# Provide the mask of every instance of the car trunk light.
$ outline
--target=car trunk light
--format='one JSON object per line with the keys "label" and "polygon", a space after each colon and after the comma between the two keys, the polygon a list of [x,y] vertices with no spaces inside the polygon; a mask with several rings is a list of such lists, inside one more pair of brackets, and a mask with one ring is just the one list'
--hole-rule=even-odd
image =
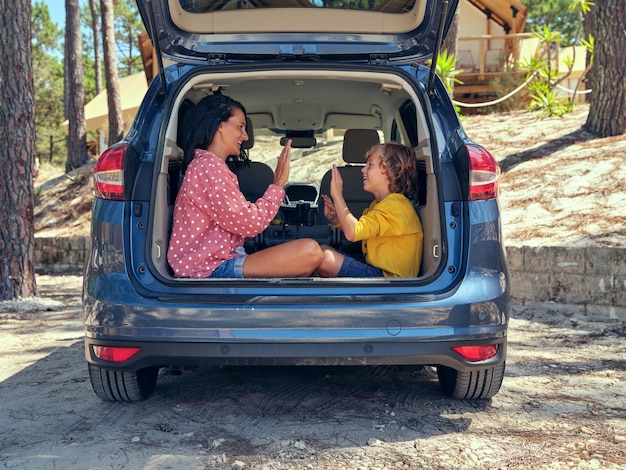
{"label": "car trunk light", "polygon": [[124,184],[123,186],[124,174],[123,168],[124,162],[124,156],[129,144],[121,144],[112,147],[104,151],[98,159],[94,173],[94,188],[95,196],[102,199],[120,200],[124,200]]}
{"label": "car trunk light", "polygon": [[499,190],[500,168],[494,157],[485,149],[476,145],[466,145],[469,155],[469,201],[492,199],[497,197]]}
{"label": "car trunk light", "polygon": [[96,357],[102,360],[110,362],[119,363],[125,362],[139,352],[142,349],[138,347],[121,347],[99,346],[93,346],[93,350]]}
{"label": "car trunk light", "polygon": [[460,355],[466,360],[470,362],[476,362],[483,361],[489,359],[493,357],[497,354],[498,349],[498,345],[481,345],[477,346],[459,346],[451,348]]}

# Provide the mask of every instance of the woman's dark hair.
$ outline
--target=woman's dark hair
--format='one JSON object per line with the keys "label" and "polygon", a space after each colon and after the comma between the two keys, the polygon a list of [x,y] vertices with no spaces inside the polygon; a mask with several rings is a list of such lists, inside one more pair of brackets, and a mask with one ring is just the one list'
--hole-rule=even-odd
{"label": "woman's dark hair", "polygon": [[375,145],[366,152],[366,159],[376,150],[381,150],[380,166],[386,172],[390,185],[391,192],[404,194],[408,199],[412,199],[418,189],[417,159],[414,150],[410,147],[394,142]]}
{"label": "woman's dark hair", "polygon": [[[183,161],[183,173],[194,156],[194,152],[196,148],[207,149],[212,141],[221,123],[226,121],[234,115],[233,108],[239,108],[245,115],[246,111],[242,104],[230,97],[219,94],[215,94],[204,98],[197,103],[186,119],[186,127],[183,131],[184,140],[183,145],[184,154]],[[227,163],[232,161],[236,165],[244,164],[248,162],[248,157],[246,149],[242,149],[240,154],[228,156]]]}

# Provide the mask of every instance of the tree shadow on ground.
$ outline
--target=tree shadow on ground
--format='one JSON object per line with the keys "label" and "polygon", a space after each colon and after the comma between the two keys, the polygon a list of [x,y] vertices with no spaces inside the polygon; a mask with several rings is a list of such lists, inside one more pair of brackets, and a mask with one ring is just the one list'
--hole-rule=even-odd
{"label": "tree shadow on ground", "polygon": [[507,156],[499,162],[501,170],[504,173],[510,170],[521,163],[545,157],[578,143],[585,142],[596,139],[598,137],[585,128],[581,127],[575,131],[553,140],[548,141],[540,145],[528,149],[521,152],[514,153]]}

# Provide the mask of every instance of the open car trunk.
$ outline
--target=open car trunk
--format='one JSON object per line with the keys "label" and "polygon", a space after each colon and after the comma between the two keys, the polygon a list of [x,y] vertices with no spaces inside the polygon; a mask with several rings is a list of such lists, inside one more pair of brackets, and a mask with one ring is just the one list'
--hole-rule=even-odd
{"label": "open car trunk", "polygon": [[[348,168],[349,176],[344,175],[344,195],[353,214],[358,218],[374,197],[363,191],[359,163],[344,161],[344,139],[347,146],[347,135],[352,133],[352,153],[356,152],[364,161],[364,154],[376,136],[379,142],[398,141],[416,148],[419,172],[419,185],[414,204],[421,221],[424,233],[422,265],[416,282],[423,284],[439,270],[446,235],[441,222],[442,203],[438,183],[438,154],[433,122],[427,119],[422,104],[425,100],[423,89],[414,89],[402,74],[378,73],[375,66],[339,69],[280,67],[269,71],[266,65],[261,73],[256,70],[216,73],[209,67],[200,70],[188,79],[171,101],[170,121],[162,128],[164,133],[162,155],[156,155],[156,195],[152,209],[149,255],[155,275],[168,283],[211,282],[215,280],[181,279],[174,278],[166,256],[172,223],[173,208],[178,188],[182,180],[180,131],[184,126],[195,125],[186,121],[186,112],[205,96],[218,90],[240,102],[246,107],[248,122],[250,167],[237,171],[242,192],[253,202],[261,196],[272,179],[272,171],[281,148],[281,138],[294,137],[290,178],[286,190],[287,195],[275,219],[265,232],[246,242],[245,249],[249,253],[297,238],[307,237],[358,255],[361,245],[347,243],[339,230],[331,226],[324,217],[320,193],[328,193],[328,178],[323,177],[333,164]],[[388,278],[368,282],[391,282]],[[340,283],[342,279],[327,280]]]}

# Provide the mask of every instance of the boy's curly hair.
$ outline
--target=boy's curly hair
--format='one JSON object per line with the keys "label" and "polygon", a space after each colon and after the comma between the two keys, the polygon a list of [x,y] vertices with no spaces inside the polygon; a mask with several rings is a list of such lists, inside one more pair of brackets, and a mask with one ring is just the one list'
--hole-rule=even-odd
{"label": "boy's curly hair", "polygon": [[366,160],[377,150],[381,150],[380,166],[385,172],[390,183],[390,189],[392,193],[399,193],[404,195],[409,199],[413,198],[418,189],[417,159],[414,150],[410,147],[394,142],[387,142],[387,143],[375,145],[368,150],[366,154]]}

